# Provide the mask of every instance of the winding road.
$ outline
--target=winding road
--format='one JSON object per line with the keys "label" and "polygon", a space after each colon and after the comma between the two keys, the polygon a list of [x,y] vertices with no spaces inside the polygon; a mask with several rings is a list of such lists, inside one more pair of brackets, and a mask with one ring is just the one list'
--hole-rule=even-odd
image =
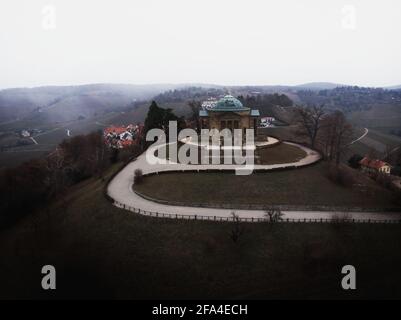
{"label": "winding road", "polygon": [[[146,153],[143,153],[135,160],[122,169],[112,180],[107,187],[107,193],[113,199],[116,206],[121,208],[125,206],[138,210],[156,212],[163,214],[171,215],[171,217],[178,215],[198,216],[224,218],[231,217],[232,209],[208,208],[168,205],[148,200],[135,193],[132,189],[134,173],[135,169],[141,169],[144,175],[151,173],[166,171],[202,171],[210,169],[231,170],[238,168],[238,165],[187,165],[175,163],[163,164],[149,164],[146,158]],[[307,155],[302,159],[296,162],[291,163],[268,165],[254,165],[254,170],[269,170],[296,166],[301,167],[316,162],[321,158],[320,154],[310,149],[298,144],[287,142],[282,142],[290,145],[294,145],[304,150]],[[283,211],[283,219],[332,219],[333,215],[337,214],[341,216],[344,212],[322,211]],[[401,215],[398,213],[372,212],[347,212],[347,218],[362,220],[362,219],[368,219],[380,221],[387,220],[401,220]],[[262,210],[235,210],[235,213],[241,218],[252,218],[256,219],[265,217],[265,212]]]}

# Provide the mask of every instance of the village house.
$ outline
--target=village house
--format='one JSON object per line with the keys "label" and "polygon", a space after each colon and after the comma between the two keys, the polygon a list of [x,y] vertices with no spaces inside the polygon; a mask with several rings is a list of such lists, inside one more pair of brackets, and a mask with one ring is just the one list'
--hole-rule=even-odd
{"label": "village house", "polygon": [[362,171],[370,175],[378,174],[379,173],[390,174],[391,170],[391,166],[387,163],[381,160],[373,159],[367,158],[369,157],[365,157],[358,163],[360,163]]}
{"label": "village house", "polygon": [[105,143],[111,147],[120,149],[128,147],[137,143],[138,145],[143,127],[144,126],[138,125],[131,125],[125,126],[111,126],[105,129],[104,130]]}
{"label": "village house", "polygon": [[21,132],[21,136],[24,137],[30,137],[31,134],[30,133],[28,130],[22,130]]}

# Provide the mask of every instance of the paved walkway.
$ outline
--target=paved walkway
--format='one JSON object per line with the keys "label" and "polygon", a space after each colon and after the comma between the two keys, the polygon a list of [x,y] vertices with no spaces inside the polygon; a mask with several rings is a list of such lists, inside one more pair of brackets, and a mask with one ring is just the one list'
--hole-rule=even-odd
{"label": "paved walkway", "polygon": [[359,137],[350,143],[350,145],[355,143],[356,142],[361,140],[362,139],[368,134],[369,130],[366,128],[364,128],[364,133]]}
{"label": "paved walkway", "polygon": [[[209,169],[231,170],[239,167],[236,165],[186,165],[174,163],[166,164],[149,164],[146,158],[145,152],[134,161],[128,164],[123,170],[119,172],[109,184],[107,191],[109,196],[114,200],[116,205],[120,207],[127,206],[137,210],[155,212],[173,215],[185,215],[226,218],[231,216],[232,209],[204,208],[184,206],[174,206],[162,204],[145,199],[132,191],[134,172],[137,169],[141,169],[144,174],[166,171],[183,171],[194,170],[203,171]],[[297,167],[301,167],[315,162],[320,159],[320,155],[316,152],[303,146],[288,142],[283,143],[297,146],[305,151],[307,156],[296,162],[283,164],[265,165],[255,165],[253,170],[271,170],[276,168]],[[335,213],[341,215],[343,212],[313,211],[283,211],[283,219],[331,219]],[[393,220],[401,220],[401,215],[397,213],[361,212],[350,212],[347,216],[352,219]],[[235,210],[236,214],[242,218],[264,218],[265,212],[262,210]]]}
{"label": "paved walkway", "polygon": [[[182,142],[190,145],[203,147],[207,149],[208,150],[212,150],[216,148],[221,149],[237,149],[240,147],[231,146],[227,147],[223,146],[215,146],[208,144],[210,143],[202,144],[202,142],[194,142],[192,141],[192,137],[188,137],[181,140],[181,142]],[[280,141],[279,140],[273,137],[268,137],[267,136],[265,141],[255,141],[255,144],[249,148],[254,150],[255,148],[269,146],[276,144]],[[245,146],[241,149],[247,149],[247,146]]]}

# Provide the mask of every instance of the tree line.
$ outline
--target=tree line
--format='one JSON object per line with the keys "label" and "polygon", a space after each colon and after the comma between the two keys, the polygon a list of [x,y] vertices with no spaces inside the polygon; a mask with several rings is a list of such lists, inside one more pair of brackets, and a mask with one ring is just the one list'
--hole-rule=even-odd
{"label": "tree line", "polygon": [[125,162],[141,153],[147,147],[145,139],[146,132],[154,128],[162,128],[168,135],[168,125],[169,121],[177,120],[179,129],[186,127],[184,119],[176,116],[171,109],[160,108],[155,101],[151,102],[145,122],[145,134],[142,138],[141,143],[124,149],[119,149],[108,147],[104,140],[103,131],[94,132],[86,135],[81,135],[70,138],[60,143],[55,150],[44,157],[28,161],[16,167],[0,170],[0,227],[13,222],[42,206],[47,206],[53,200],[63,196],[68,188],[88,178],[95,177],[102,179],[106,170],[114,163],[121,161]]}
{"label": "tree line", "polygon": [[312,149],[317,149],[322,153],[326,160],[332,161],[337,165],[339,164],[342,157],[352,142],[354,135],[354,131],[352,126],[347,120],[345,116],[340,110],[330,111],[327,110],[324,105],[313,105],[311,106],[297,106],[295,119],[298,126],[297,132],[299,135],[307,138]]}
{"label": "tree line", "polygon": [[401,106],[401,90],[388,90],[380,88],[371,88],[352,86],[348,86],[344,87],[338,87],[334,89],[318,90],[300,90],[296,92],[302,103],[309,105],[315,104],[319,105],[324,104],[328,109],[339,108],[344,112],[364,111],[369,110],[375,105],[389,105],[399,107]]}
{"label": "tree line", "polygon": [[28,161],[16,167],[4,169],[0,172],[0,226],[16,221],[19,218],[30,213],[38,207],[45,206],[51,201],[64,194],[67,188],[83,180],[94,176],[102,178],[105,171],[114,162],[140,151],[138,146],[124,152],[110,148],[105,144],[102,132],[92,132],[87,135],[79,135],[63,141],[56,149],[45,157]]}

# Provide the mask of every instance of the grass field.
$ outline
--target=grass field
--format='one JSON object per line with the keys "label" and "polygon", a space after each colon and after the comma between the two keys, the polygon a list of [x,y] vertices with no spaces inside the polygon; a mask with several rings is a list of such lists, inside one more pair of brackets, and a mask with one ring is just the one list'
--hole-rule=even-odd
{"label": "grass field", "polygon": [[50,150],[39,149],[34,151],[30,150],[25,151],[5,152],[0,153],[0,169],[9,167],[13,167],[23,163],[24,162],[34,159],[37,159],[43,157],[50,152],[48,151]]}
{"label": "grass field", "polygon": [[[73,121],[68,121],[44,125],[42,124],[36,127],[21,127],[25,129],[31,129],[33,128],[42,130],[42,132],[38,134],[34,134],[34,137],[38,144],[38,145],[33,144],[26,146],[21,146],[10,148],[4,152],[0,152],[0,167],[9,167],[16,166],[28,160],[40,157],[55,149],[57,145],[64,140],[76,135],[85,134],[103,129],[110,124],[130,124],[131,117],[125,116],[125,122],[121,122],[124,114],[117,112],[110,112],[93,118]],[[20,122],[20,126],[24,125],[24,122]],[[70,136],[66,133],[69,129]]]}
{"label": "grass field", "polygon": [[379,158],[383,157],[388,151],[401,147],[401,138],[399,137],[381,132],[381,131],[369,129],[368,133],[365,137],[351,145],[344,158],[345,162],[354,154],[358,154],[362,156],[368,155],[375,152]]}
{"label": "grass field", "polygon": [[[233,223],[218,223],[195,221],[179,221],[144,217],[115,208],[103,196],[104,181],[93,179],[76,186],[49,207],[27,217],[17,225],[0,233],[0,248],[2,255],[0,263],[0,298],[39,298],[160,298],[164,299],[217,298],[342,298],[346,299],[365,298],[401,298],[401,233],[400,225],[361,224],[347,225],[319,224],[245,224],[243,235],[236,244],[230,238]],[[52,263],[57,269],[57,290],[48,292],[41,289],[41,266]],[[357,271],[357,291],[347,292],[341,289],[341,267],[346,264],[353,264]],[[250,195],[254,191],[241,187]]]}
{"label": "grass field", "polygon": [[367,127],[372,129],[379,128],[383,130],[394,128],[399,128],[401,123],[401,117],[400,110],[397,104],[392,105],[386,104],[375,104],[368,110],[353,112],[350,114],[348,116],[352,123],[358,126],[363,127]]}
{"label": "grass field", "polygon": [[[367,187],[345,187],[332,182],[326,175],[327,171],[325,163],[320,163],[315,165],[300,169],[262,173],[257,173],[250,176],[238,176],[232,173],[171,173],[146,177],[142,183],[134,186],[136,190],[155,199],[170,200],[184,203],[233,204],[254,204],[311,206],[309,205],[371,208],[382,207],[399,207],[399,202],[396,194],[379,186],[369,179],[358,174],[359,183]],[[175,181],[180,181],[179,185]]]}
{"label": "grass field", "polygon": [[380,131],[370,129],[368,135],[370,137],[380,142],[386,146],[393,148],[401,145],[401,137],[398,137],[394,135],[384,133]]}
{"label": "grass field", "polygon": [[[266,148],[258,148],[255,152],[255,163],[265,165],[287,163],[296,162],[305,157],[306,157],[306,152],[299,148],[299,147],[283,143]],[[201,157],[202,153],[201,148],[191,147],[191,152],[198,152],[198,164],[202,163],[201,162]],[[160,148],[159,150],[165,153],[167,159],[170,159],[169,154],[169,144]],[[222,150],[221,155],[220,163],[223,164],[224,162],[224,153]],[[178,152],[183,143],[179,142],[178,144],[177,151]],[[209,156],[212,156],[212,151],[209,151]],[[209,163],[213,163],[210,157],[209,159]],[[163,158],[161,153],[158,155]],[[156,157],[159,153],[156,151]],[[233,153],[230,154],[233,156]]]}
{"label": "grass field", "polygon": [[256,154],[260,162],[257,163],[266,165],[275,164],[296,162],[307,156],[306,155],[306,152],[296,146],[291,145],[283,143],[276,145],[269,148],[257,149]]}

